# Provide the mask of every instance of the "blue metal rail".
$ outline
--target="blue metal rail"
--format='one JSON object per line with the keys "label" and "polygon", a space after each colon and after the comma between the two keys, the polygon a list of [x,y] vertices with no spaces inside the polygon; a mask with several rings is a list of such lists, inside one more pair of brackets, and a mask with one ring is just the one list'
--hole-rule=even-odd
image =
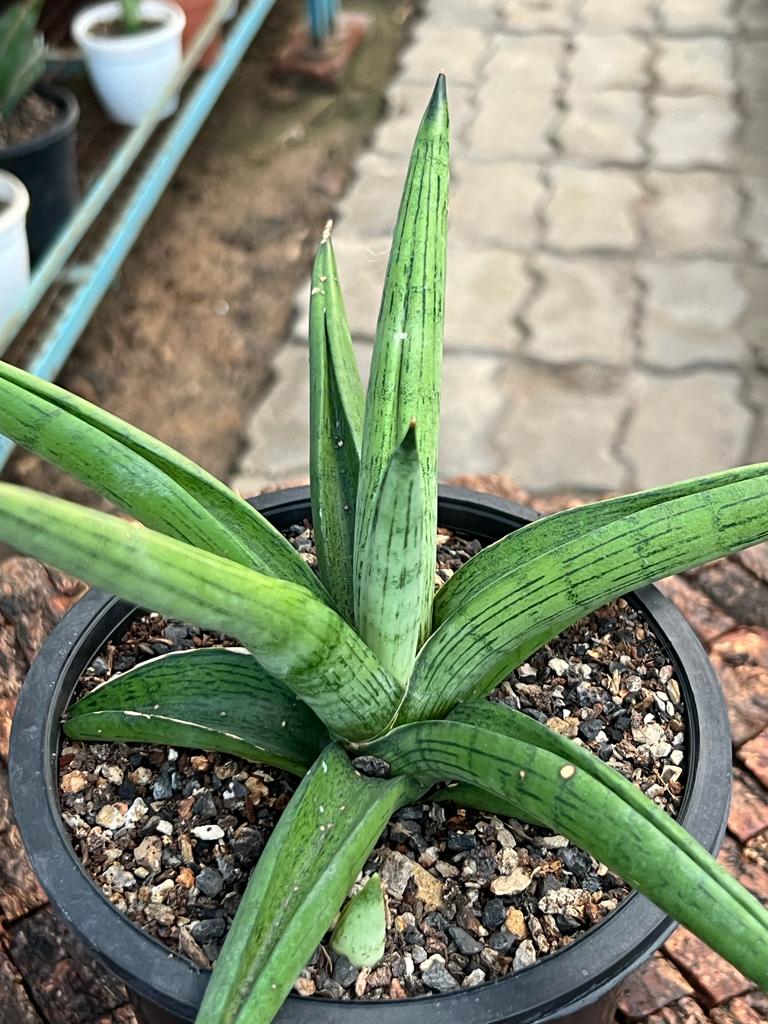
{"label": "blue metal rail", "polygon": [[339,0],[308,0],[310,31],[315,44],[320,44],[333,33],[335,19],[339,9]]}
{"label": "blue metal rail", "polygon": [[[91,260],[86,264],[66,265],[121,183],[153,133],[168,99],[177,93],[196,68],[201,57],[219,29],[229,7],[229,0],[220,0],[210,19],[195,39],[180,68],[144,121],[126,136],[64,230],[36,270],[17,310],[0,329],[0,355],[4,353],[51,286],[58,281],[70,286],[54,318],[47,323],[45,331],[26,365],[29,371],[48,380],[55,379],[109,287],[190,146],[266,18],[276,0],[248,0],[227,35],[215,64],[201,75],[183,103]],[[0,471],[13,450],[13,443],[0,437]]]}

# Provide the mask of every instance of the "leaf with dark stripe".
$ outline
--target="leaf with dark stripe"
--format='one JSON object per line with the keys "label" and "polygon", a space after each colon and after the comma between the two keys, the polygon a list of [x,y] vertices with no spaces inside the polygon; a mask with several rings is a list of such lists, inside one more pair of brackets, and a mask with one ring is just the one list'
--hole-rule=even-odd
{"label": "leaf with dark stripe", "polygon": [[500,575],[515,571],[526,562],[557,547],[573,538],[647,508],[662,506],[672,500],[710,490],[734,482],[768,476],[768,463],[760,463],[692,479],[658,488],[592,503],[544,517],[517,530],[482,550],[461,567],[436,594],[434,605],[434,625],[439,625],[455,611],[460,610],[468,598]]}
{"label": "leaf with dark stripe", "polygon": [[[764,989],[768,984],[768,911],[744,889],[678,825],[637,789],[631,796],[617,786],[612,786],[582,765],[570,743],[566,756],[508,734],[502,723],[496,730],[458,721],[428,721],[401,727],[368,749],[388,762],[394,772],[435,781],[454,779],[485,789],[524,808],[602,862],[698,936]],[[509,713],[505,708],[490,709],[500,717]]]}
{"label": "leaf with dark stripe", "polygon": [[378,490],[369,539],[361,563],[362,580],[358,618],[358,632],[389,672],[398,679],[406,681],[412,669],[419,643],[427,597],[424,591],[420,569],[420,556],[424,546],[424,507],[421,470],[416,439],[417,427],[413,423],[391,459]]}
{"label": "leaf with dark stripe", "polygon": [[354,527],[364,406],[364,392],[354,354],[328,225],[318,251],[313,269],[309,329],[310,383],[310,481],[316,548],[320,574],[339,611],[351,624],[354,620],[353,577],[354,555]]}
{"label": "leaf with dark stripe", "polygon": [[71,706],[63,728],[69,738],[99,742],[145,742],[218,751],[303,774],[329,741],[328,732],[314,713],[284,683],[267,673],[250,653],[239,649],[207,648],[171,653],[146,661],[100,686]]}
{"label": "leaf with dark stripe", "polygon": [[206,992],[197,1020],[210,1024],[269,1024],[293,985],[295,977],[309,959],[337,913],[393,811],[416,798],[423,789],[410,779],[378,780],[360,776],[338,744],[326,748],[301,783],[270,838],[254,870]]}
{"label": "leaf with dark stripe", "polygon": [[392,719],[402,697],[403,686],[387,674],[363,642],[339,615],[301,586],[273,578],[132,523],[9,484],[0,484],[0,538],[21,552],[37,557],[123,598],[175,618],[238,637],[269,673],[282,680],[310,706],[333,732],[348,739],[367,738],[380,733]]}
{"label": "leaf with dark stripe", "polygon": [[365,570],[371,559],[366,549],[371,542],[373,518],[380,484],[392,456],[413,418],[418,424],[417,446],[421,468],[424,511],[423,544],[417,567],[428,610],[420,626],[422,640],[430,626],[435,564],[434,540],[437,523],[437,456],[445,278],[446,221],[448,188],[448,115],[444,76],[440,76],[416,138],[394,234],[379,316],[367,396],[355,533],[355,607],[359,615],[362,588],[366,585]]}
{"label": "leaf with dark stripe", "polygon": [[116,417],[50,383],[0,361],[0,432],[75,476],[151,528],[269,574],[304,585],[320,597],[324,592],[316,577],[286,539],[253,508],[192,461]]}
{"label": "leaf with dark stripe", "polygon": [[35,31],[44,0],[21,0],[8,7],[0,16],[0,118],[9,118],[18,103],[34,86],[45,72],[44,43],[42,35]]}
{"label": "leaf with dark stripe", "polygon": [[768,475],[759,474],[671,500],[662,506],[646,508],[572,538],[487,584],[448,617],[419,652],[399,721],[442,717],[460,701],[471,701],[488,693],[541,644],[606,601],[645,584],[740,549],[768,538]]}
{"label": "leaf with dark stripe", "polygon": [[503,798],[479,786],[454,782],[439,788],[429,795],[429,800],[440,803],[449,802],[460,808],[470,808],[502,817],[514,818],[520,821],[542,826],[544,823],[534,816],[529,809],[524,809],[507,798]]}

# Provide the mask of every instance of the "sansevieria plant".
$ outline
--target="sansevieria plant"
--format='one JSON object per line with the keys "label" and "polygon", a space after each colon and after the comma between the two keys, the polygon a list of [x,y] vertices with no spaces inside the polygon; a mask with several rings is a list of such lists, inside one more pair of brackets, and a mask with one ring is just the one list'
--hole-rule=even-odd
{"label": "sansevieria plant", "polygon": [[0,14],[0,120],[9,118],[20,101],[38,82],[45,70],[44,47],[43,37],[37,30],[37,25],[44,0],[19,0]]}
{"label": "sansevieria plant", "polygon": [[[322,239],[313,270],[310,321],[311,494],[319,573],[315,575],[286,540],[248,504],[181,455],[87,402],[8,365],[0,364],[0,431],[87,482],[144,526],[5,484],[0,486],[0,538],[143,607],[237,637],[247,650],[198,650],[152,659],[92,692],[72,706],[63,730],[73,739],[158,742],[216,750],[288,769],[303,777],[256,865],[197,1017],[203,1024],[255,1024],[272,1020],[309,957],[334,921],[391,814],[446,781],[458,782],[466,801],[552,828],[588,851],[712,946],[763,988],[768,988],[768,912],[669,816],[606,763],[523,714],[485,699],[492,689],[546,641],[593,609],[638,586],[768,538],[768,464],[748,466],[551,515],[516,531],[473,557],[435,595],[436,477],[448,187],[448,111],[442,75],[419,128],[397,220],[381,306],[367,398],[355,364],[329,231]],[[336,942],[373,962],[380,951],[381,902],[370,882],[363,901],[344,912]],[[352,764],[363,753],[386,765],[385,777],[368,777]]]}

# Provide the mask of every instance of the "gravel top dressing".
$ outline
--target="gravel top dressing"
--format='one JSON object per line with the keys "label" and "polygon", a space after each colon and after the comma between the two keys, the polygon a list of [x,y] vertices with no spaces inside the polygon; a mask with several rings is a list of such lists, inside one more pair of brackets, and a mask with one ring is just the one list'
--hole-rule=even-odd
{"label": "gravel top dressing", "polygon": [[[300,994],[339,998],[401,998],[477,984],[526,966],[568,944],[615,909],[630,889],[580,849],[547,830],[444,803],[426,803],[398,810],[366,864],[360,883],[378,870],[386,888],[389,922],[385,957],[375,969],[359,971],[322,944],[294,986]],[[63,818],[83,865],[108,898],[136,924],[202,967],[215,961],[252,869],[298,781],[287,773],[219,755],[142,745],[66,743],[60,757],[60,795]],[[620,599],[571,627],[536,653],[491,695],[585,746],[637,784],[668,811],[676,814],[683,790],[687,730],[678,682],[669,661],[639,612]],[[136,619],[123,639],[108,644],[82,676],[78,696],[111,675],[159,654],[205,646],[237,646],[237,642],[151,614]],[[481,546],[442,531],[438,536],[438,583],[446,579]],[[314,563],[312,532],[305,523],[287,534],[309,563]]]}

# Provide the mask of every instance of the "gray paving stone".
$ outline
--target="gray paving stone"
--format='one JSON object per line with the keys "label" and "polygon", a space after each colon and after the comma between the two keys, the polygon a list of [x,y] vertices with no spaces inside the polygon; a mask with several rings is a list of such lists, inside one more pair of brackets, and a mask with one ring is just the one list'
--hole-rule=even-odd
{"label": "gray paving stone", "polygon": [[654,118],[648,137],[655,165],[661,168],[714,167],[729,167],[735,162],[735,136],[740,122],[730,97],[706,95],[684,96],[671,96],[657,95],[653,101]]}
{"label": "gray paving stone", "polygon": [[736,45],[736,54],[739,84],[748,101],[752,99],[768,99],[768,39],[747,39],[738,41]]}
{"label": "gray paving stone", "polygon": [[638,214],[643,192],[636,175],[630,171],[556,166],[551,171],[552,190],[551,198],[545,210],[546,230],[546,243],[553,248],[569,251],[598,250],[632,251],[639,244]]}
{"label": "gray paving stone", "polygon": [[354,234],[363,238],[390,234],[395,222],[407,170],[407,162],[368,151],[359,158],[355,167],[353,182],[350,189],[340,203],[335,220],[341,233],[348,235]]}
{"label": "gray paving stone", "polygon": [[[768,260],[768,177],[752,177],[744,180],[744,186],[749,197],[748,202],[746,222],[746,235],[754,247],[757,257],[762,260]],[[768,166],[765,171],[768,175]]]}
{"label": "gray paving stone", "polygon": [[678,368],[704,363],[721,363],[733,366],[741,366],[747,357],[747,349],[738,329],[739,319],[746,308],[748,297],[734,264],[703,260],[694,262],[664,263],[645,263],[639,271],[646,286],[640,329],[642,341],[641,351],[644,363],[661,368]]}
{"label": "gray paving stone", "polygon": [[633,31],[646,32],[651,30],[653,26],[652,4],[646,0],[598,0],[584,0],[579,9],[579,24],[590,33],[625,31]]}
{"label": "gray paving stone", "polygon": [[446,479],[468,473],[493,473],[498,471],[500,461],[499,448],[504,452],[510,436],[506,430],[504,413],[511,399],[499,382],[508,378],[510,359],[489,355],[468,355],[446,352],[443,364],[443,382],[439,466],[440,477]]}
{"label": "gray paving stone", "polygon": [[738,10],[738,17],[741,26],[746,33],[753,36],[759,34],[768,35],[768,8],[763,0],[741,0]]}
{"label": "gray paving stone", "polygon": [[726,39],[708,36],[700,36],[692,38],[669,38],[659,40],[655,69],[659,89],[662,93],[729,94],[735,91],[733,72],[733,55],[730,42]]}
{"label": "gray paving stone", "polygon": [[497,0],[472,0],[471,5],[464,0],[424,0],[423,16],[430,25],[452,25],[457,24],[487,30],[497,29],[502,26]]}
{"label": "gray paving stone", "polygon": [[730,175],[707,171],[687,172],[657,172],[648,175],[646,181],[652,195],[645,205],[644,228],[652,254],[657,257],[678,256],[730,256],[739,254],[744,248],[738,230],[740,207],[740,200],[736,181]]}
{"label": "gray paving stone", "polygon": [[503,27],[513,33],[568,32],[574,20],[574,0],[499,0],[498,7]]}
{"label": "gray paving stone", "polygon": [[450,209],[450,229],[454,236],[467,241],[469,248],[475,242],[489,243],[511,249],[531,248],[538,240],[539,230],[537,215],[544,199],[545,191],[536,165],[524,163],[489,164],[466,162],[460,166],[457,184],[453,191]]}
{"label": "gray paving stone", "polygon": [[522,486],[538,492],[577,489],[591,491],[622,488],[626,484],[624,468],[614,453],[613,447],[622,417],[626,410],[626,401],[619,388],[609,386],[603,375],[584,372],[553,374],[551,370],[517,364],[508,373],[506,381],[500,381],[495,387],[505,387],[507,397],[504,414],[498,425],[498,472],[511,476]]}
{"label": "gray paving stone", "polygon": [[715,33],[726,35],[735,31],[735,22],[731,0],[661,0],[659,7],[659,15],[662,31],[669,33]]}
{"label": "gray paving stone", "polygon": [[[386,95],[387,112],[375,130],[372,143],[372,151],[383,155],[396,156],[404,168],[411,151],[419,121],[429,94],[429,87],[422,84],[396,82]],[[450,112],[452,150],[456,150],[458,141],[464,134],[475,115],[475,89],[451,81],[448,88]]]}
{"label": "gray paving stone", "polygon": [[434,25],[428,20],[423,20],[414,31],[414,42],[403,54],[399,73],[403,81],[432,84],[440,70],[444,70],[450,81],[471,85],[476,81],[487,60],[491,36],[476,28],[450,24]]}
{"label": "gray paving stone", "polygon": [[521,339],[515,318],[532,287],[532,280],[526,272],[523,257],[500,248],[481,248],[468,244],[464,247],[454,238],[449,245],[445,329],[444,338],[446,348],[477,349],[487,352],[509,353],[519,346]]}
{"label": "gray paving stone", "polygon": [[638,92],[626,90],[611,90],[600,92],[579,92],[569,90],[566,100],[567,108],[559,129],[558,138],[564,157],[597,162],[615,162],[633,164],[641,162],[645,154],[640,140],[645,118],[643,96]]}
{"label": "gray paving stone", "polygon": [[745,103],[745,116],[740,134],[739,163],[746,172],[755,175],[764,175],[768,166],[768,98],[749,99]]}
{"label": "gray paving stone", "polygon": [[555,35],[535,35],[498,35],[494,37],[489,61],[483,70],[486,82],[501,81],[508,92],[551,92],[558,86],[561,66],[565,53],[565,40]]}
{"label": "gray paving stone", "polygon": [[622,448],[623,455],[633,465],[637,484],[641,488],[655,486],[737,465],[743,461],[752,418],[740,400],[741,377],[735,372],[703,370],[675,376],[637,372],[632,379],[628,390],[634,406]]}
{"label": "gray paving stone", "polygon": [[555,123],[557,115],[554,93],[542,91],[532,92],[515,92],[510,90],[508,78],[496,78],[489,81],[479,90],[477,117],[467,133],[466,155],[471,159],[490,160],[522,159],[533,160],[549,157],[553,153],[548,133]]}
{"label": "gray paving stone", "polygon": [[535,268],[542,280],[525,318],[532,335],[525,348],[526,355],[554,364],[567,364],[586,361],[615,366],[627,366],[633,361],[634,347],[632,324],[637,289],[630,264],[624,261],[558,257],[542,255],[535,261]]}
{"label": "gray paving stone", "polygon": [[584,32],[575,37],[575,51],[570,64],[571,83],[575,89],[645,89],[649,84],[650,47],[646,39],[627,33],[595,34]]}
{"label": "gray paving stone", "polygon": [[750,462],[763,462],[768,461],[768,374],[757,371],[749,377],[749,395],[751,404],[756,410],[756,416],[745,461]]}
{"label": "gray paving stone", "polygon": [[741,280],[748,296],[746,309],[741,322],[741,333],[747,343],[751,348],[757,365],[764,370],[768,370],[768,298],[768,266],[746,266],[741,268]]}

